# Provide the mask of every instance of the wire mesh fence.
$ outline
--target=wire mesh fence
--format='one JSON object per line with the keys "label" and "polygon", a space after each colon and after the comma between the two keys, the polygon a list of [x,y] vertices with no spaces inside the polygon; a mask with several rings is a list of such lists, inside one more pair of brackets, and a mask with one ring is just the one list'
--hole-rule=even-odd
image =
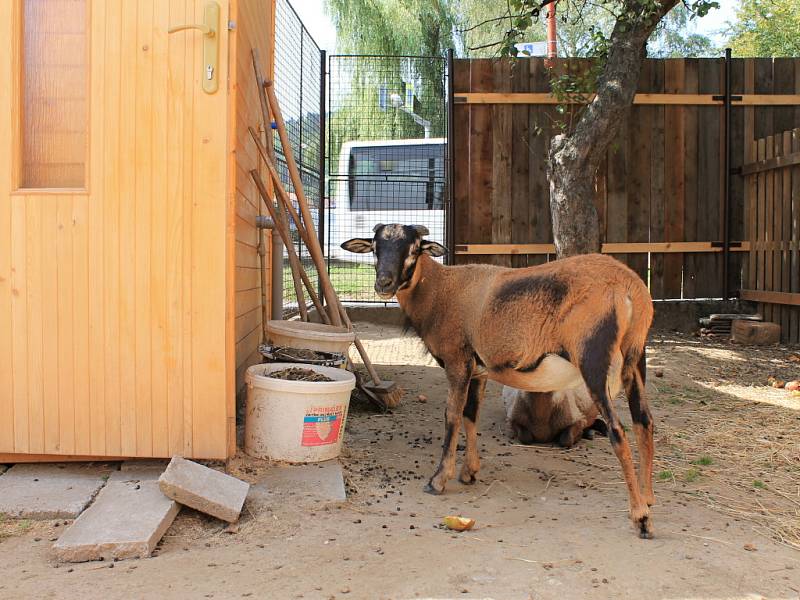
{"label": "wire mesh fence", "polygon": [[378,223],[424,224],[430,231],[428,238],[445,242],[447,181],[446,148],[446,60],[436,57],[361,56],[333,55],[329,59],[327,199],[325,213],[325,252],[332,281],[343,301],[384,302],[374,292],[373,256],[348,253],[340,248],[341,243],[353,237],[371,237],[373,228]]}
{"label": "wire mesh fence", "polygon": [[[324,108],[321,104],[322,78],[322,56],[319,48],[292,7],[288,0],[277,0],[276,6],[274,80],[276,93],[286,124],[292,152],[300,171],[304,190],[317,228],[320,224],[322,167],[321,154]],[[298,311],[298,303],[294,288],[287,254],[284,249],[283,272],[283,304],[285,317]],[[318,275],[307,248],[300,238],[294,223],[290,218],[292,236],[296,250],[312,282],[318,286]],[[295,193],[286,163],[284,151],[276,130],[274,140],[281,178],[287,191],[297,207]]]}

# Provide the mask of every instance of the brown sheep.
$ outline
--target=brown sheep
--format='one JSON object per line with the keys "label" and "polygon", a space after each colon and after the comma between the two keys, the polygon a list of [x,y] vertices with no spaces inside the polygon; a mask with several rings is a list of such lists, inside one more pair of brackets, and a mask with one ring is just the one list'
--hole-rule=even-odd
{"label": "brown sheep", "polygon": [[502,393],[508,424],[515,438],[522,444],[543,443],[555,442],[565,448],[570,448],[582,437],[593,439],[595,431],[607,436],[607,429],[604,422],[598,418],[599,411],[585,386],[556,392],[531,392],[504,386]]}
{"label": "brown sheep", "polygon": [[[582,255],[527,268],[512,269],[486,265],[443,266],[430,258],[447,253],[443,245],[422,239],[429,231],[421,226],[378,224],[372,238],[356,238],[341,244],[345,250],[362,253],[375,252],[376,292],[386,300],[395,295],[408,320],[447,375],[449,387],[442,458],[425,491],[443,494],[447,481],[455,475],[455,456],[462,420],[466,436],[465,460],[459,480],[474,484],[480,466],[476,424],[487,378],[521,390],[540,392],[560,391],[584,384],[608,426],[609,439],[620,462],[628,489],[631,518],[642,537],[651,538],[650,506],[655,502],[652,483],[653,443],[653,421],[645,395],[645,343],[654,310],[647,287],[635,273],[611,257],[600,255]],[[629,443],[611,401],[625,387],[640,454],[638,482]]]}

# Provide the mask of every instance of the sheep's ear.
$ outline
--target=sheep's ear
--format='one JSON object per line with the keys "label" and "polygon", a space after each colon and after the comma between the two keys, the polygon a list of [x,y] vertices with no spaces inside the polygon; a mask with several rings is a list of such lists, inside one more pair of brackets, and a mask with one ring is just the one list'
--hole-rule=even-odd
{"label": "sheep's ear", "polygon": [[422,238],[423,237],[430,234],[428,228],[422,225],[411,225],[411,227],[415,229],[419,234]]}
{"label": "sheep's ear", "polygon": [[341,244],[342,249],[355,253],[368,253],[373,251],[373,242],[372,238],[353,238]]}
{"label": "sheep's ear", "polygon": [[442,245],[436,242],[430,241],[423,241],[421,245],[421,251],[434,257],[439,257],[443,256],[447,253],[447,249]]}
{"label": "sheep's ear", "polygon": [[385,226],[385,225],[381,223],[377,223],[373,228],[373,232],[376,233],[377,233],[379,229]]}

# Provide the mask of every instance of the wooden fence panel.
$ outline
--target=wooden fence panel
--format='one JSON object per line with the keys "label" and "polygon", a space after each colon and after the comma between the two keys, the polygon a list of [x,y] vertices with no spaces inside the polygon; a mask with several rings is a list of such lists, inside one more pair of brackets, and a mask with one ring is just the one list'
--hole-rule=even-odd
{"label": "wooden fence panel", "polygon": [[[782,341],[792,343],[800,343],[800,224],[800,129],[795,129],[754,141],[755,159],[746,163],[746,212],[754,216],[750,230],[750,240],[752,257],[749,275],[742,296],[747,299],[759,301],[764,318],[780,325]],[[781,164],[764,162],[774,157],[781,157],[785,159]]]}
{"label": "wooden fence panel", "polygon": [[[669,242],[699,243],[656,252],[629,245],[613,248],[650,286],[654,299],[721,297],[722,254],[717,247],[722,241],[724,205],[724,127],[722,103],[711,97],[723,92],[725,62],[720,59],[648,59],[643,66],[638,93],[643,95],[632,108],[597,174],[594,194],[603,243],[647,244]],[[456,262],[487,262],[520,267],[552,260],[552,231],[546,170],[550,138],[582,110],[577,103],[559,107],[549,98],[551,68],[558,72],[587,68],[584,60],[558,59],[549,67],[542,58],[512,60],[455,60],[453,77],[455,98],[454,161],[455,226]],[[731,93],[746,96],[732,109],[731,149],[733,170],[757,159],[760,146],[752,141],[761,138],[764,154],[776,155],[776,141],[766,144],[778,124],[786,131],[800,126],[800,105],[791,98],[800,91],[800,59],[734,59],[731,64]],[[790,232],[796,223],[795,197],[787,194],[795,179],[790,175],[765,172],[748,177],[731,176],[731,240],[769,242]],[[730,252],[728,288],[735,293],[744,280],[763,292],[776,285],[792,287],[793,260],[799,260],[790,246],[772,251],[765,244],[747,252]],[[792,311],[768,306],[769,316],[787,314],[786,330],[792,330]],[[786,154],[794,141],[780,134],[778,153]],[[502,244],[504,254],[491,254],[493,244]],[[524,251],[513,252],[518,245],[528,245]],[[508,94],[538,94],[522,98]],[[778,271],[772,268],[777,256]]]}

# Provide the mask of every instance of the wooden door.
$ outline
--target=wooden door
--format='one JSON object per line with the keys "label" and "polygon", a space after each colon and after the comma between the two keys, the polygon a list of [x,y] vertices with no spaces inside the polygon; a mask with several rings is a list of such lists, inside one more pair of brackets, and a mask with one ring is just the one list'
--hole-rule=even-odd
{"label": "wooden door", "polygon": [[12,46],[0,59],[0,130],[12,134],[0,136],[0,462],[58,456],[159,457],[181,454],[188,457],[221,458],[228,455],[233,427],[231,344],[226,320],[228,243],[227,116],[228,2],[220,2],[219,90],[210,95],[202,90],[203,34],[195,29],[168,34],[170,26],[203,22],[205,0],[7,0],[0,3],[0,33]]}

